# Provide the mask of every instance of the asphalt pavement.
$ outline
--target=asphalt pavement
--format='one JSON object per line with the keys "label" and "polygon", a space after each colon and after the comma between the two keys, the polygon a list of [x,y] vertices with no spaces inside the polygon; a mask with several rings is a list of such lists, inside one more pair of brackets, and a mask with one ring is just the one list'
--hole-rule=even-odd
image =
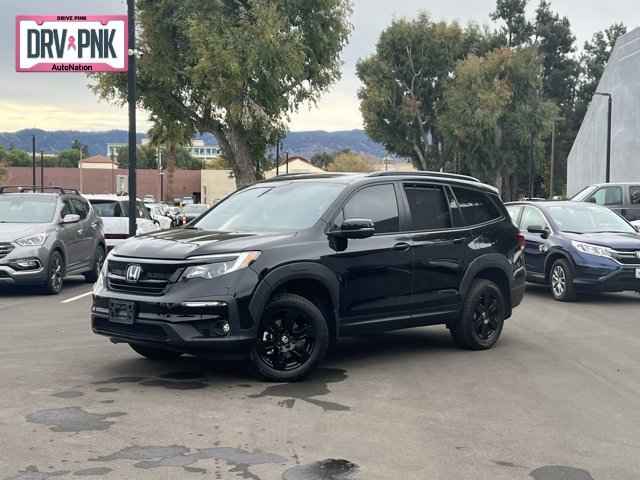
{"label": "asphalt pavement", "polygon": [[242,362],[203,361],[188,357],[172,363],[154,363],[140,357],[124,345],[114,345],[90,332],[88,286],[81,280],[69,282],[62,295],[53,298],[33,292],[0,291],[0,323],[3,332],[0,359],[0,479],[38,480],[83,478],[128,479],[440,480],[638,480],[640,469],[640,294],[620,294],[592,297],[573,304],[556,303],[542,287],[529,287],[525,300],[506,325],[502,340],[492,352],[469,352],[456,350],[445,328],[424,328],[343,341],[318,372],[305,382],[296,384],[264,384],[251,376]]}

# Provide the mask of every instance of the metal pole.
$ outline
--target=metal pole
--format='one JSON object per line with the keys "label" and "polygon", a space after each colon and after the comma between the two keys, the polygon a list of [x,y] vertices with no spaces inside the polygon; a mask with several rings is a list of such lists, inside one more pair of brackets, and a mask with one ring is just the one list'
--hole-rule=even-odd
{"label": "metal pole", "polygon": [[530,140],[529,163],[529,197],[532,198],[535,196],[535,182],[534,177],[535,173],[534,158],[534,136],[532,132],[530,135]]}
{"label": "metal pole", "polygon": [[41,172],[40,179],[41,190],[43,193],[44,189],[44,153],[42,150],[40,153]]}
{"label": "metal pole", "polygon": [[276,176],[280,175],[279,174],[280,153],[280,138],[277,139],[276,150]]}
{"label": "metal pole", "polygon": [[606,183],[610,183],[611,179],[611,159],[612,125],[612,95],[608,95],[608,121],[607,144],[607,148],[606,171]]}
{"label": "metal pole", "polygon": [[289,152],[286,152],[286,173],[288,176],[289,172]]}
{"label": "metal pole", "polygon": [[160,200],[161,204],[163,202],[164,194],[164,189],[163,182],[164,176],[164,172],[161,168],[160,173]]}
{"label": "metal pole", "polygon": [[129,118],[129,160],[128,171],[129,219],[129,232],[130,236],[135,236],[137,229],[137,205],[136,207],[137,193],[136,171],[137,163],[136,157],[137,151],[136,112],[136,48],[135,7],[135,0],[127,0],[128,10],[129,59],[128,72],[128,96]]}
{"label": "metal pole", "polygon": [[32,184],[34,187],[37,185],[36,178],[36,138],[34,134],[32,137]]}
{"label": "metal pole", "polygon": [[552,127],[552,139],[551,148],[550,171],[550,195],[551,199],[554,195],[554,191],[555,169],[555,151],[556,129],[556,122],[557,121],[553,120]]}

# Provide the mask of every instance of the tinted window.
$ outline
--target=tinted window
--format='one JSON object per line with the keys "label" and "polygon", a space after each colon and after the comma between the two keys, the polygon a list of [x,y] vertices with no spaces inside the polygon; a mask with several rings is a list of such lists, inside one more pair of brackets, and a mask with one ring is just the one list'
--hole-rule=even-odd
{"label": "tinted window", "polygon": [[520,214],[523,208],[523,206],[517,205],[511,205],[506,207],[514,225],[517,226],[519,225],[518,221],[520,216]]}
{"label": "tinted window", "polygon": [[75,211],[75,213],[79,215],[81,219],[85,219],[87,216],[89,212],[89,207],[83,200],[73,198],[75,199],[71,199],[72,204]]}
{"label": "tinted window", "polygon": [[537,208],[527,207],[524,212],[522,219],[521,226],[521,230],[525,231],[532,226],[543,227],[547,227],[547,223],[544,216]]}
{"label": "tinted window", "polygon": [[562,232],[570,232],[582,234],[593,233],[635,233],[634,228],[621,217],[607,208],[593,205],[577,204],[573,205],[561,205],[548,207],[547,212]]}
{"label": "tinted window", "polygon": [[64,199],[63,202],[63,207],[61,213],[61,218],[64,219],[64,217],[68,215],[75,214],[75,210],[74,210],[70,199]]}
{"label": "tinted window", "polygon": [[344,215],[345,219],[353,219],[357,218],[374,220],[376,233],[389,233],[399,231],[399,215],[395,192],[393,185],[387,184],[367,187],[357,192],[348,202],[344,208]]}
{"label": "tinted window", "polygon": [[488,196],[488,195],[477,191],[460,188],[453,188],[455,194],[467,225],[474,225],[481,224],[499,218],[501,215],[495,205]]}
{"label": "tinted window", "polygon": [[605,187],[598,190],[590,199],[598,205],[607,206],[621,205],[623,198],[622,187]]}
{"label": "tinted window", "polygon": [[115,201],[103,200],[91,200],[94,210],[98,216],[107,218],[116,217],[120,217],[124,216],[121,208],[119,202]]}
{"label": "tinted window", "polygon": [[631,187],[630,188],[630,195],[631,203],[634,205],[640,205],[640,186],[633,186]]}
{"label": "tinted window", "polygon": [[447,228],[451,228],[451,218],[448,203],[442,188],[421,186],[405,186],[405,191],[409,205],[412,220],[410,230],[433,230]]}

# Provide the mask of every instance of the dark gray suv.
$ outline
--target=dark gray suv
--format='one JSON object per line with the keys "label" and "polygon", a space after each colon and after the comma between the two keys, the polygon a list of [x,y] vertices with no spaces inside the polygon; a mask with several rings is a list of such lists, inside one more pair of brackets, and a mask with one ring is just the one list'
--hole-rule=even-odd
{"label": "dark gray suv", "polygon": [[105,244],[102,221],[95,214],[89,203],[77,192],[57,187],[0,187],[0,285],[40,285],[49,293],[56,294],[62,290],[64,276],[82,273],[88,282],[95,282],[105,259]]}

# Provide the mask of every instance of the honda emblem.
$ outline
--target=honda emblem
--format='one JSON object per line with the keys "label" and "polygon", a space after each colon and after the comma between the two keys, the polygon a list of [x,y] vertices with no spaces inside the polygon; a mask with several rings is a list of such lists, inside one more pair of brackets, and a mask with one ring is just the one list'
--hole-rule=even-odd
{"label": "honda emblem", "polygon": [[142,272],[142,267],[139,265],[133,264],[135,265],[129,265],[126,272],[126,278],[127,282],[133,283],[137,283],[140,279]]}

